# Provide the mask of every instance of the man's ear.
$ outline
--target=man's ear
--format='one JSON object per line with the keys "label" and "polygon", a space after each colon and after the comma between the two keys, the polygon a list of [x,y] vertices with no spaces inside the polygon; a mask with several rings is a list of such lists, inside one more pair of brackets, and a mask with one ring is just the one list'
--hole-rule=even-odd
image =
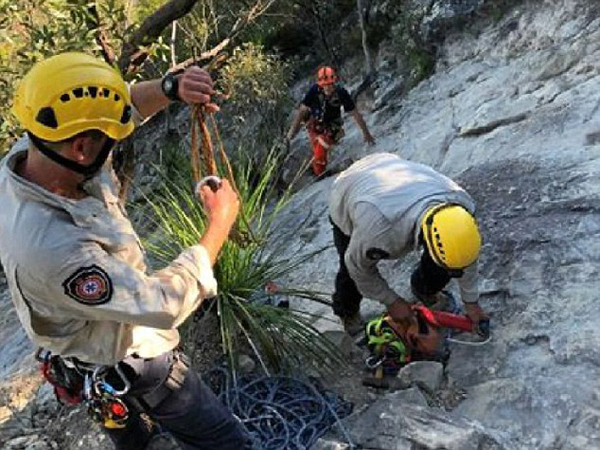
{"label": "man's ear", "polygon": [[69,157],[77,162],[85,165],[88,160],[93,156],[91,152],[93,151],[93,139],[88,136],[78,136],[73,138],[68,145],[68,150]]}

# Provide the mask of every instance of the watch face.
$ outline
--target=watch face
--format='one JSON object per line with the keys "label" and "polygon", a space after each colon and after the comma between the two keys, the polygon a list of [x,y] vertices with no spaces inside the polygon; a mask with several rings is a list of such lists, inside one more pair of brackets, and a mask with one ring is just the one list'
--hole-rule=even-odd
{"label": "watch face", "polygon": [[161,84],[162,90],[166,97],[173,101],[179,101],[180,99],[178,95],[178,79],[171,75],[168,75],[163,79]]}

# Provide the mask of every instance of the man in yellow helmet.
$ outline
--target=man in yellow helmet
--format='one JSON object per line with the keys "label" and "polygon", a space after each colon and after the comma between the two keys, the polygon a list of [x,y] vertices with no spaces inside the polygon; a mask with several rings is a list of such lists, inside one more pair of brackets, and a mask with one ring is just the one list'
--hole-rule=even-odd
{"label": "man in yellow helmet", "polygon": [[151,437],[138,413],[142,410],[168,430],[184,449],[242,449],[249,439],[238,420],[230,414],[193,370],[189,370],[185,355],[179,349],[178,327],[207,298],[214,296],[217,288],[212,268],[238,213],[239,200],[226,179],[215,192],[205,185],[199,192],[208,214],[208,227],[198,243],[184,250],[171,264],[156,272],[148,274],[139,240],[118,201],[114,174],[106,161],[115,143],[133,132],[135,116],[149,117],[175,99],[216,109],[210,102],[213,81],[205,71],[192,66],[178,76],[138,83],[129,89],[118,72],[104,62],[82,53],[63,53],[36,64],[22,80],[15,95],[13,110],[27,134],[2,161],[0,172],[0,257],[19,318],[32,342],[58,356],[61,370],[86,373],[100,366],[110,366],[109,378],[119,369],[132,386],[122,399],[133,411],[121,429],[113,417],[123,417],[123,405],[117,404],[103,424],[118,449],[143,449]]}
{"label": "man in yellow helmet", "polygon": [[411,276],[411,290],[418,300],[433,304],[437,295],[452,278],[457,278],[467,315],[476,323],[488,317],[478,304],[477,263],[481,245],[481,237],[473,215],[475,208],[472,198],[456,183],[427,166],[402,159],[396,155],[380,153],[370,155],[358,161],[338,176],[333,184],[329,206],[335,244],[340,258],[340,267],[336,278],[333,299],[333,312],[342,319],[345,328],[351,335],[361,331],[360,303],[363,296],[376,300],[385,305],[392,319],[406,324],[413,317],[407,295],[400,295],[392,289],[378,271],[377,264],[381,259],[398,259],[420,247],[424,248],[420,263]]}

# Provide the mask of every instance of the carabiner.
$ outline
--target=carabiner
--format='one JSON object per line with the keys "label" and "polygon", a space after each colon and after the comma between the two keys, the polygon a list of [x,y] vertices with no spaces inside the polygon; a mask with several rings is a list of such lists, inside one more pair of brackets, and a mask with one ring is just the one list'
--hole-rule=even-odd
{"label": "carabiner", "polygon": [[130,381],[129,381],[119,365],[119,363],[117,363],[114,367],[122,382],[123,382],[123,386],[124,386],[122,390],[116,390],[115,388],[114,395],[121,397],[120,396],[126,395],[125,394],[130,391],[131,385]]}
{"label": "carabiner", "polygon": [[365,366],[369,369],[375,369],[383,364],[384,359],[382,356],[370,355],[365,361]]}

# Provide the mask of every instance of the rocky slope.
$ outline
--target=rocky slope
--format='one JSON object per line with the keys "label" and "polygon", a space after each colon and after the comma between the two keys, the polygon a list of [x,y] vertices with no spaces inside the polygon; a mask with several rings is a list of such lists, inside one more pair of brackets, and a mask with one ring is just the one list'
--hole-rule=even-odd
{"label": "rocky slope", "polygon": [[[599,145],[600,20],[595,2],[579,1],[532,1],[524,2],[495,23],[482,29],[448,34],[434,75],[402,99],[391,97],[372,114],[369,122],[378,141],[375,150],[363,146],[355,126],[348,124],[349,135],[337,151],[337,159],[356,158],[374,151],[385,151],[431,165],[460,182],[477,200],[485,242],[481,267],[482,304],[492,315],[494,339],[483,348],[454,345],[445,373],[449,384],[466,392],[465,399],[450,411],[408,406],[392,394],[350,420],[356,443],[374,449],[445,448],[585,449],[600,448],[598,382],[599,315],[597,306],[600,220]],[[288,212],[290,216],[310,215],[313,232],[297,235],[295,249],[311,250],[332,243],[325,205],[331,179],[313,184],[297,194]],[[331,291],[337,263],[333,248],[292,276],[287,282]],[[404,293],[412,262],[386,264],[383,273]],[[381,60],[378,99],[399,88],[388,60]],[[363,315],[379,310],[377,304],[363,304]],[[332,322],[324,319],[318,324],[324,329],[332,328]],[[318,312],[331,319],[329,311],[321,308]]]}

